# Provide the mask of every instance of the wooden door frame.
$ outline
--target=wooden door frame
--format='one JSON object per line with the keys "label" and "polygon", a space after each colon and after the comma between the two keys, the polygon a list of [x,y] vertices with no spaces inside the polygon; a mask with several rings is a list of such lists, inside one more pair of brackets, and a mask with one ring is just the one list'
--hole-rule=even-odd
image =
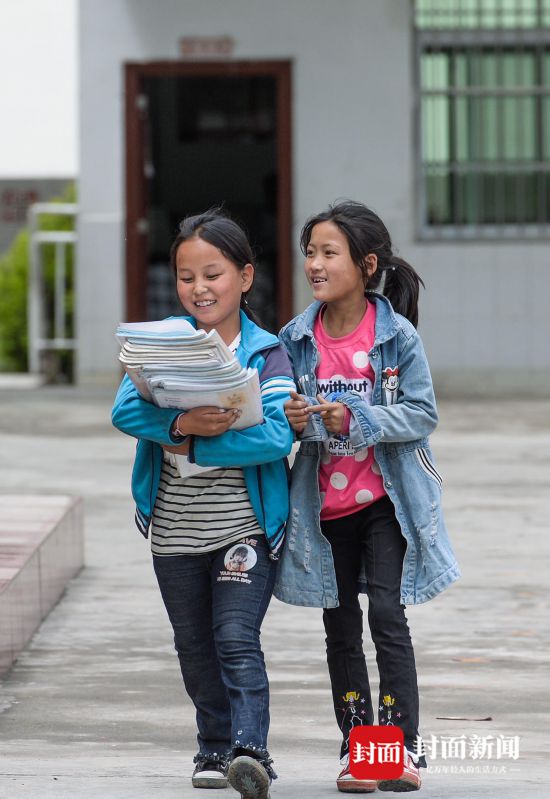
{"label": "wooden door frame", "polygon": [[125,64],[126,173],[125,180],[126,202],[126,321],[141,321],[146,317],[147,257],[143,242],[144,230],[139,226],[147,211],[146,184],[143,168],[144,133],[140,118],[139,98],[142,93],[142,82],[145,77],[238,77],[268,76],[276,78],[278,202],[277,218],[278,240],[277,288],[278,304],[278,321],[281,326],[293,316],[292,241],[292,173],[291,64],[289,60],[253,60],[249,61],[220,61],[202,62],[160,61]]}

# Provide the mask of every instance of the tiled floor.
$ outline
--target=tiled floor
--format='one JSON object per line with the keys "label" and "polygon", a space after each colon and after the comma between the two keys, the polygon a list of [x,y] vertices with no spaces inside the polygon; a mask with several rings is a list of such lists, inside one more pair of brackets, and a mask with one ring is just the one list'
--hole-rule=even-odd
{"label": "tiled floor", "polygon": [[68,581],[82,568],[84,549],[82,501],[75,497],[48,495],[1,495],[0,503],[0,674],[7,670],[30,639],[41,622],[59,599]]}

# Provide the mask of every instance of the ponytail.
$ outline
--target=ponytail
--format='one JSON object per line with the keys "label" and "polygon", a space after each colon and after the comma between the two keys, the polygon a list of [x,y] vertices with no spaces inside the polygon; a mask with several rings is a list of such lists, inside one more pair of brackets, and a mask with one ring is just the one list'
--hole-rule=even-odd
{"label": "ponytail", "polygon": [[[389,260],[388,265],[384,267],[379,266],[367,283],[367,292],[383,294],[390,302],[394,310],[407,318],[416,328],[418,324],[418,303],[420,286],[425,287],[424,283],[412,266],[404,260],[392,254]],[[368,285],[374,283],[376,287]]]}
{"label": "ponytail", "polygon": [[242,294],[240,302],[240,308],[251,321],[258,326],[263,328],[264,326],[262,322],[258,316],[250,307],[248,303],[247,297],[252,289],[247,292]]}
{"label": "ponytail", "polygon": [[[403,315],[416,327],[418,323],[418,302],[420,285],[424,286],[423,281],[410,264],[393,254],[391,238],[385,225],[377,214],[363,204],[355,201],[346,200],[330,206],[328,210],[310,218],[303,227],[300,239],[301,251],[306,254],[314,226],[322,222],[329,221],[336,225],[347,239],[352,260],[362,271],[366,293],[377,293],[386,296],[395,311]],[[369,277],[366,257],[371,254],[377,255],[377,270]]]}

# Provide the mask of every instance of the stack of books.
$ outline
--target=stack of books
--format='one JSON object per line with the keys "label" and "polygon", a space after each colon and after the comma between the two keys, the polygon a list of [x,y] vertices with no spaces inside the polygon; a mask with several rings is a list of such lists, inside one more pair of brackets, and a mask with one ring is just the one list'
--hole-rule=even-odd
{"label": "stack of books", "polygon": [[122,323],[117,327],[116,336],[121,345],[119,358],[126,372],[144,399],[160,407],[187,410],[201,406],[212,406],[224,409],[239,409],[242,413],[232,426],[236,431],[262,422],[263,416],[258,373],[256,369],[243,368],[216,331],[197,330],[184,319],[168,319],[162,321],[135,323]]}

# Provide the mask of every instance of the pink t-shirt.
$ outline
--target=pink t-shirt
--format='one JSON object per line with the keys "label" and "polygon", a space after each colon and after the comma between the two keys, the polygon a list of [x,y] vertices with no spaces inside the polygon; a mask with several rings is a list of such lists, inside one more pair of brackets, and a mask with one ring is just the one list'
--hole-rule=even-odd
{"label": "pink t-shirt", "polygon": [[[374,447],[365,448],[354,454],[345,427],[343,433],[331,436],[323,445],[319,474],[319,486],[322,500],[321,519],[334,519],[357,512],[385,494],[380,470],[374,458]],[[340,338],[332,338],[325,331],[322,321],[324,307],[317,316],[314,326],[314,335],[319,350],[320,360],[316,368],[317,392],[328,399],[336,400],[335,394],[352,391],[360,396],[366,403],[370,404],[375,377],[368,355],[375,338],[376,305],[369,302],[362,320],[353,332]]]}

